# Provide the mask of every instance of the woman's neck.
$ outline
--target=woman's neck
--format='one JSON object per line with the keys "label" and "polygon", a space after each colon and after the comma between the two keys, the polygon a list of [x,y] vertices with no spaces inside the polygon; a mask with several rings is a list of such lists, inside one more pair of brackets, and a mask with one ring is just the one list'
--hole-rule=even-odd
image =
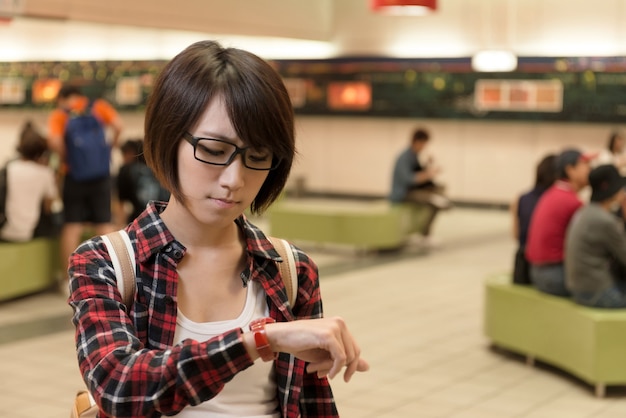
{"label": "woman's neck", "polygon": [[235,222],[208,224],[199,222],[189,211],[186,207],[172,197],[168,205],[160,215],[162,219],[174,237],[180,242],[187,247],[215,247],[219,246],[230,245],[240,240],[239,233],[239,229]]}

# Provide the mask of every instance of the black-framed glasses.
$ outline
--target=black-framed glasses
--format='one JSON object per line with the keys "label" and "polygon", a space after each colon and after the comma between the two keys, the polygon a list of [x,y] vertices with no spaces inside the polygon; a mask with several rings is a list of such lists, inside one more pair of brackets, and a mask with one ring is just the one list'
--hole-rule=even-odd
{"label": "black-framed glasses", "polygon": [[279,165],[280,160],[274,157],[272,151],[265,149],[255,149],[251,147],[247,147],[241,148],[230,142],[220,139],[196,137],[187,132],[183,137],[194,147],[194,157],[201,162],[213,165],[226,166],[232,163],[237,155],[241,154],[244,166],[253,170],[273,170]]}

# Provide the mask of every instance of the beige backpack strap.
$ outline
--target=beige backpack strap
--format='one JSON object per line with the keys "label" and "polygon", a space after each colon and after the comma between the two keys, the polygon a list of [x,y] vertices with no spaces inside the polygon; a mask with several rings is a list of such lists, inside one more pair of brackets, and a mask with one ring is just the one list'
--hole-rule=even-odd
{"label": "beige backpack strap", "polygon": [[134,250],[129,237],[125,230],[120,230],[101,236],[106,246],[112,261],[113,267],[116,273],[117,285],[124,303],[128,308],[132,305],[134,298],[136,283],[135,277],[136,265]]}
{"label": "beige backpack strap", "polygon": [[282,239],[274,237],[268,237],[284,262],[278,263],[279,271],[284,284],[290,305],[293,307],[297,296],[298,286],[297,272],[293,252],[289,243]]}
{"label": "beige backpack strap", "polygon": [[72,418],[78,418],[87,410],[92,406],[88,392],[85,390],[81,390],[83,391],[78,392],[75,398],[74,404],[70,416]]}
{"label": "beige backpack strap", "polygon": [[[135,274],[136,268],[135,253],[126,230],[120,230],[100,236],[104,243],[110,256],[116,276],[117,286],[120,292],[123,301],[129,311],[134,299],[136,284]],[[98,408],[90,393],[86,390],[82,390],[77,393],[69,418],[95,418],[98,413]]]}

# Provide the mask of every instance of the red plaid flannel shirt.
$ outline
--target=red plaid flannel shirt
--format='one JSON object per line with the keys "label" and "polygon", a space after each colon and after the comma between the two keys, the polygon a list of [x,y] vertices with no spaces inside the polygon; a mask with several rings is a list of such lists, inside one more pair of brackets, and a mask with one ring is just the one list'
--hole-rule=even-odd
{"label": "red plaid flannel shirt", "polygon": [[[234,375],[253,364],[243,345],[241,329],[235,329],[205,342],[187,341],[173,345],[177,311],[177,263],[184,257],[186,249],[176,241],[159,216],[166,204],[151,203],[141,216],[126,228],[136,253],[138,283],[133,304],[128,315],[117,287],[115,275],[109,256],[101,238],[96,237],[83,243],[70,258],[70,304],[74,311],[73,322],[76,328],[76,344],[80,371],[100,409],[100,417],[157,417],[178,412],[188,405],[196,405],[215,396]],[[246,235],[249,268],[242,273],[262,284],[267,296],[270,316],[278,322],[322,317],[322,306],[316,265],[304,253],[293,247],[298,274],[299,288],[295,307],[290,309],[284,285],[279,275],[276,263],[280,257],[270,242],[261,231],[241,216],[236,222]],[[328,380],[305,372],[306,363],[281,352],[275,362],[277,393],[281,416],[286,418],[309,417],[339,417]]]}

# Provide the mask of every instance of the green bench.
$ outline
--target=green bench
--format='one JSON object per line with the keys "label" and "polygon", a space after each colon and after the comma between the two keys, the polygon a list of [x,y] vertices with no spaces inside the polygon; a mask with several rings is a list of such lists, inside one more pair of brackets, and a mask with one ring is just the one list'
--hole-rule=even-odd
{"label": "green bench", "polygon": [[428,209],[409,205],[395,205],[385,201],[341,201],[333,202],[310,199],[285,199],[274,204],[268,211],[269,228],[272,235],[294,241],[304,241],[322,245],[333,244],[351,246],[363,250],[381,250],[398,248],[404,245],[412,232],[419,232],[425,223]]}
{"label": "green bench", "polygon": [[526,356],[528,364],[533,364],[536,359],[557,367],[593,385],[597,396],[604,397],[607,385],[626,385],[626,309],[614,310],[590,308],[578,305],[569,299],[549,295],[538,291],[532,287],[512,284],[510,275],[499,275],[488,280],[486,284],[484,318],[485,334],[495,345]]}
{"label": "green bench", "polygon": [[37,238],[28,242],[22,243],[0,243],[0,302],[51,288],[56,284],[56,277],[60,269],[58,240],[43,238]]}

